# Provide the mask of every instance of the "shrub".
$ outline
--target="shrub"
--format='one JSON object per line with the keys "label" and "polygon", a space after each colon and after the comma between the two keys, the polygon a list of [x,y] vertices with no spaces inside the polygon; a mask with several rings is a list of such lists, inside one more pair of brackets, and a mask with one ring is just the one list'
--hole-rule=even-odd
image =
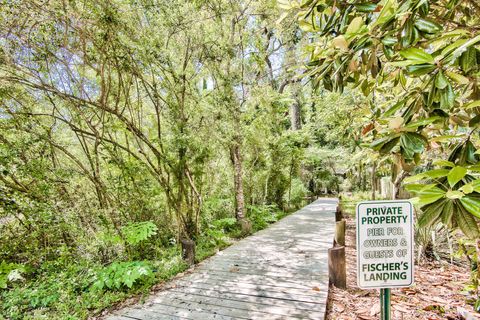
{"label": "shrub", "polygon": [[141,242],[148,239],[152,236],[157,234],[158,228],[153,222],[149,221],[142,222],[138,222],[129,224],[122,228],[122,232],[125,239],[128,244],[132,245],[136,245]]}
{"label": "shrub", "polygon": [[8,283],[20,280],[23,280],[22,274],[25,273],[25,268],[24,266],[20,264],[10,263],[3,261],[0,265],[0,289],[6,289],[8,285]]}
{"label": "shrub", "polygon": [[98,272],[95,277],[92,289],[97,290],[102,290],[105,288],[113,290],[116,289],[120,289],[124,286],[130,288],[135,284],[144,281],[150,280],[153,278],[154,274],[151,267],[148,263],[141,261],[134,261],[132,262],[115,262]]}

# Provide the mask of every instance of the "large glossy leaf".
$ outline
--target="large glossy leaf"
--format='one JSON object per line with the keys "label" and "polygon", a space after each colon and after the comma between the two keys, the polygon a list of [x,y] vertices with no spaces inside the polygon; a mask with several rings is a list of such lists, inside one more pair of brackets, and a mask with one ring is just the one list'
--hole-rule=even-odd
{"label": "large glossy leaf", "polygon": [[392,139],[384,144],[379,150],[380,153],[382,154],[386,154],[390,153],[393,148],[397,145],[400,139],[399,137],[396,137]]}
{"label": "large glossy leaf", "polygon": [[467,173],[467,169],[465,167],[457,166],[456,166],[449,172],[447,177],[450,187],[454,187],[457,183],[463,179]]}
{"label": "large glossy leaf", "polygon": [[465,109],[469,109],[473,108],[480,107],[480,100],[475,100],[477,101],[473,101],[468,103],[463,106]]}
{"label": "large glossy leaf", "polygon": [[371,12],[375,11],[378,5],[375,3],[364,3],[360,4],[356,4],[354,5],[356,9],[357,10],[361,12]]}
{"label": "large glossy leaf", "polygon": [[424,151],[424,148],[426,144],[426,139],[422,136],[420,134],[409,132],[407,132],[402,134],[400,138],[400,142],[403,148],[410,151],[414,153],[420,153]]}
{"label": "large glossy leaf", "polygon": [[430,64],[421,64],[417,65],[410,65],[406,67],[406,71],[411,75],[415,76],[419,76],[427,74],[431,72],[436,68],[434,65]]}
{"label": "large glossy leaf", "polygon": [[418,127],[427,125],[439,120],[443,119],[442,118],[438,116],[434,116],[429,118],[417,120],[413,122],[411,122],[404,127],[409,128],[416,128]]}
{"label": "large glossy leaf", "polygon": [[480,236],[480,232],[477,224],[473,216],[468,212],[466,210],[462,205],[458,204],[457,203],[455,213],[455,218],[457,222],[459,227],[466,236],[471,239],[476,239]]}
{"label": "large glossy leaf", "polygon": [[452,220],[454,208],[453,203],[453,201],[447,201],[443,208],[441,215],[441,219],[442,223],[448,227],[451,227],[452,225]]}
{"label": "large glossy leaf", "polygon": [[451,108],[454,104],[455,98],[455,94],[451,85],[448,83],[446,87],[442,92],[441,95],[440,104],[441,108],[447,109]]}
{"label": "large glossy leaf", "polygon": [[401,51],[400,50],[400,55],[406,59],[410,60],[414,62],[414,64],[433,64],[434,62],[433,56],[420,49],[412,47],[412,48],[405,49]]}
{"label": "large glossy leaf", "polygon": [[463,192],[456,190],[448,190],[446,193],[446,198],[453,200],[458,199],[460,199],[464,197],[465,196]]}
{"label": "large glossy leaf", "polygon": [[477,217],[478,218],[480,218],[480,198],[478,197],[468,196],[468,195],[460,199],[460,201],[464,208],[471,214]]}
{"label": "large glossy leaf", "polygon": [[414,24],[417,29],[423,32],[433,34],[438,32],[442,30],[442,26],[439,24],[430,20],[420,18],[416,20]]}
{"label": "large glossy leaf", "polygon": [[406,182],[406,178],[404,181],[405,185],[405,190],[412,193],[417,194],[422,192],[422,190],[426,190],[426,189],[435,187],[437,185],[435,184],[431,184],[427,185],[423,184],[418,184],[410,183]]}
{"label": "large glossy leaf", "polygon": [[392,138],[388,136],[389,137],[383,137],[373,141],[370,145],[370,148],[377,151],[387,142]]}
{"label": "large glossy leaf", "polygon": [[363,19],[360,17],[355,17],[351,22],[348,27],[346,31],[346,34],[350,35],[355,34],[359,31],[364,24]]}
{"label": "large glossy leaf", "polygon": [[433,160],[433,165],[447,167],[453,167],[456,165],[453,162],[445,160],[439,159],[434,161]]}
{"label": "large glossy leaf", "polygon": [[426,179],[433,179],[445,177],[449,174],[450,170],[446,169],[436,169],[418,174],[404,179],[405,183],[411,183],[419,181]]}
{"label": "large glossy leaf", "polygon": [[447,71],[446,74],[451,79],[459,84],[464,85],[468,84],[470,81],[468,78],[458,73],[450,71]]}
{"label": "large glossy leaf", "polygon": [[442,89],[446,88],[449,83],[447,79],[442,71],[440,71],[435,78],[435,84],[436,88],[441,89]]}
{"label": "large glossy leaf", "polygon": [[435,202],[425,206],[422,209],[423,213],[420,216],[417,222],[419,227],[422,228],[430,226],[437,222],[440,217],[446,203],[451,201],[449,201],[445,199],[442,199]]}
{"label": "large glossy leaf", "polygon": [[421,206],[423,206],[434,202],[444,197],[446,193],[447,192],[437,187],[433,187],[426,190],[422,190],[422,191],[418,193],[419,200],[418,203]]}

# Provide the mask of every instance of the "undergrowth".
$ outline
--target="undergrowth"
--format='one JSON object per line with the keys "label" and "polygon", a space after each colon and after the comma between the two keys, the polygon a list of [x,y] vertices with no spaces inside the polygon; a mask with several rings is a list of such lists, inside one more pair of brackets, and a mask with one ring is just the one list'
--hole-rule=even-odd
{"label": "undergrowth", "polygon": [[[147,222],[133,223],[124,228],[119,235],[111,235],[106,232],[99,232],[97,239],[104,245],[91,244],[92,248],[109,247],[113,253],[102,253],[109,261],[102,263],[85,255],[81,258],[76,254],[60,248],[61,253],[56,259],[44,262],[37,265],[0,263],[0,319],[18,320],[23,319],[52,319],[73,320],[86,319],[132,296],[146,297],[153,285],[170,279],[188,268],[181,258],[179,247],[174,238],[167,243],[158,241],[157,228],[153,223]],[[204,222],[206,226],[196,240],[196,258],[198,262],[214,254],[243,236],[234,218],[230,217],[222,217]],[[288,214],[271,205],[269,206],[248,206],[247,217],[252,223],[252,232],[263,229]]]}

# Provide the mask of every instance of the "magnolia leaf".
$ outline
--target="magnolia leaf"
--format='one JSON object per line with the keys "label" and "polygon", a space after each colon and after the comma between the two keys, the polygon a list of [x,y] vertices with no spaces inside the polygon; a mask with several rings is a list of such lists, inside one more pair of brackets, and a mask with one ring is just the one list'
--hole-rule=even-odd
{"label": "magnolia leaf", "polygon": [[430,178],[434,179],[438,178],[445,177],[449,174],[450,170],[446,169],[435,169],[433,170],[427,171],[423,173],[424,176]]}
{"label": "magnolia leaf", "polygon": [[371,143],[369,147],[376,151],[377,151],[387,142],[392,138],[388,136],[376,140]]}
{"label": "magnolia leaf", "polygon": [[[413,186],[418,186],[412,183],[420,181],[425,179],[426,178],[424,174],[422,173],[421,173],[419,174],[405,178],[403,181],[406,185],[407,184],[406,188],[409,188],[407,187],[412,186],[412,188],[414,188]],[[407,190],[410,191],[414,191],[412,190]],[[421,186],[423,186],[422,184]]]}
{"label": "magnolia leaf", "polygon": [[354,34],[358,32],[364,24],[363,19],[362,17],[355,17],[351,22],[348,27],[346,31],[346,34]]}
{"label": "magnolia leaf", "polygon": [[442,92],[440,98],[440,104],[441,108],[447,109],[451,108],[454,104],[455,98],[455,94],[451,85],[448,83],[446,87]]}
{"label": "magnolia leaf", "polygon": [[470,47],[478,42],[480,42],[480,34],[475,37],[467,41],[462,45],[455,50],[454,50],[452,54],[454,57],[458,57]]}
{"label": "magnolia leaf", "polygon": [[406,70],[410,75],[415,76],[419,76],[427,74],[431,72],[436,68],[434,65],[430,64],[420,64],[416,65],[411,65],[407,66]]}
{"label": "magnolia leaf", "polygon": [[449,190],[448,192],[447,190],[446,196],[448,199],[452,199],[452,200],[456,199],[460,199],[464,197],[465,196],[463,192],[456,190]]}
{"label": "magnolia leaf", "polygon": [[[426,185],[422,184],[419,184],[409,183],[405,180],[412,177],[407,177],[409,178],[404,179],[405,186],[404,187],[406,191],[413,193],[419,193],[423,190],[425,190]],[[426,186],[428,186],[431,188],[437,185],[435,184],[430,184]]]}
{"label": "magnolia leaf", "polygon": [[364,12],[372,12],[376,10],[377,8],[377,4],[373,3],[366,3],[362,4],[354,4],[355,7],[357,11]]}
{"label": "magnolia leaf", "polygon": [[414,24],[417,29],[423,32],[431,34],[437,33],[443,29],[441,25],[435,22],[421,18],[420,18],[416,20]]}
{"label": "magnolia leaf", "polygon": [[399,67],[405,67],[414,65],[417,63],[413,60],[408,60],[408,59],[406,60],[398,61],[388,62],[389,67],[390,66]]}
{"label": "magnolia leaf", "polygon": [[406,125],[406,128],[416,128],[418,127],[427,125],[432,123],[438,120],[441,120],[442,118],[438,116],[434,116],[429,118],[417,120]]}
{"label": "magnolia leaf", "polygon": [[464,85],[469,84],[470,80],[466,77],[457,73],[449,71],[447,71],[446,74],[448,77],[459,84]]}
{"label": "magnolia leaf", "polygon": [[420,49],[412,47],[412,48],[405,49],[401,51],[400,50],[400,55],[406,59],[413,61],[416,64],[433,64],[434,62],[433,56]]}
{"label": "magnolia leaf", "polygon": [[419,201],[418,202],[419,205],[422,206],[432,203],[444,197],[446,193],[447,192],[437,187],[433,187],[431,188],[426,189],[428,190],[423,190],[420,192],[418,192]]}
{"label": "magnolia leaf", "polygon": [[390,152],[398,143],[398,141],[401,139],[398,137],[396,137],[387,142],[379,149],[379,153],[382,154],[386,154]]}
{"label": "magnolia leaf", "polygon": [[463,167],[459,166],[456,166],[450,171],[447,177],[450,187],[454,187],[458,182],[464,178],[467,173],[467,169]]}
{"label": "magnolia leaf", "polygon": [[448,227],[451,227],[452,223],[453,212],[454,210],[453,201],[447,201],[442,211],[441,218],[442,223]]}
{"label": "magnolia leaf", "polygon": [[444,48],[440,54],[441,57],[446,57],[456,49],[467,42],[468,39],[460,39],[456,41],[448,46]]}
{"label": "magnolia leaf", "polygon": [[[459,227],[465,235],[471,239],[477,239],[480,235],[480,233],[476,222],[474,218],[470,212],[466,210],[463,205],[462,205],[455,206],[457,210],[455,210],[455,217]],[[463,204],[462,199],[459,200]]]}
{"label": "magnolia leaf", "polygon": [[436,76],[435,79],[435,85],[438,89],[442,89],[446,88],[449,83],[447,79],[441,70]]}
{"label": "magnolia leaf", "polygon": [[462,198],[461,197],[460,201],[464,208],[471,214],[477,217],[478,218],[480,218],[480,198],[476,197],[468,196],[466,196]]}
{"label": "magnolia leaf", "polygon": [[402,133],[400,140],[402,147],[408,151],[412,153],[422,153],[426,144],[426,138],[421,135],[417,133],[407,132],[403,134]]}
{"label": "magnolia leaf", "polygon": [[340,49],[346,51],[348,51],[348,43],[344,36],[342,35],[340,35],[332,40],[332,43],[335,48]]}
{"label": "magnolia leaf", "polygon": [[433,165],[447,167],[454,167],[455,165],[454,163],[446,160],[439,159],[434,161],[433,160]]}
{"label": "magnolia leaf", "polygon": [[474,190],[474,188],[472,183],[467,183],[469,184],[466,184],[460,188],[459,187],[459,191],[461,191],[465,194],[469,194],[473,192]]}
{"label": "magnolia leaf", "polygon": [[463,108],[465,109],[469,109],[477,107],[480,107],[480,100],[475,100],[477,101],[473,101],[464,105]]}
{"label": "magnolia leaf", "polygon": [[423,213],[420,216],[417,222],[419,227],[422,228],[430,226],[434,224],[439,218],[443,210],[443,208],[448,201],[444,199],[438,201],[431,204],[427,205],[422,208]]}
{"label": "magnolia leaf", "polygon": [[431,138],[430,141],[439,142],[451,142],[451,140],[458,138],[462,138],[466,135],[461,134],[463,135],[444,135]]}

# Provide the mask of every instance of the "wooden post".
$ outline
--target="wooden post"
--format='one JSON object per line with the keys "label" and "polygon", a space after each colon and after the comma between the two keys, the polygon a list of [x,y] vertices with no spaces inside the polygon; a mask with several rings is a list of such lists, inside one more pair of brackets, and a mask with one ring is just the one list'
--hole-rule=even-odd
{"label": "wooden post", "polygon": [[195,263],[195,243],[192,239],[183,238],[179,241],[181,242],[182,252],[182,259],[190,266],[194,265]]}
{"label": "wooden post", "polygon": [[241,228],[241,232],[244,236],[248,235],[252,233],[252,224],[248,219],[244,218],[239,221],[239,224]]}
{"label": "wooden post", "polygon": [[338,205],[336,209],[335,220],[336,222],[337,220],[337,222],[342,220],[343,218],[343,214],[341,210],[340,205]]}
{"label": "wooden post", "polygon": [[345,238],[346,222],[345,220],[341,220],[336,222],[335,231],[335,246],[345,246]]}
{"label": "wooden post", "polygon": [[338,288],[342,289],[346,289],[346,268],[345,249],[344,245],[338,247],[330,248],[328,251],[329,280],[331,284]]}

